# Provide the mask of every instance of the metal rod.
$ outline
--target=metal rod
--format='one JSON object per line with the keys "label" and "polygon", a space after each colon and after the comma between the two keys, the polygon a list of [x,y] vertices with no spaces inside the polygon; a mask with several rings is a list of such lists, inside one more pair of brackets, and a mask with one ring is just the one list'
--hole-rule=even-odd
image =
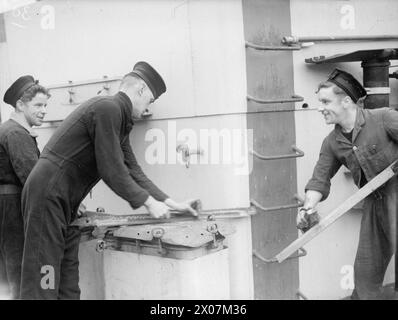
{"label": "metal rod", "polygon": [[46,86],[47,89],[51,89],[68,88],[79,86],[86,85],[101,83],[111,82],[115,81],[119,81],[123,78],[121,77],[115,77],[107,78],[109,77],[105,77],[101,79],[99,79],[89,80],[77,82],[70,82],[62,84],[52,85]]}
{"label": "metal rod", "polygon": [[284,205],[280,206],[270,207],[266,208],[260,205],[256,200],[252,199],[250,200],[252,205],[261,210],[267,212],[271,211],[275,211],[287,209],[302,207],[304,202],[299,199],[301,199],[296,193],[293,197],[297,200],[297,203],[293,204]]}
{"label": "metal rod", "polygon": [[375,41],[390,40],[394,40],[398,39],[398,35],[381,35],[377,36],[357,35],[352,36],[286,36],[282,38],[282,43],[286,45],[293,45],[297,44],[301,42],[316,42],[337,41]]}
{"label": "metal rod", "polygon": [[259,259],[261,261],[267,263],[272,263],[277,262],[276,258],[274,258],[268,259],[262,256],[255,250],[253,250],[252,253],[252,255]]}
{"label": "metal rod", "polygon": [[79,218],[72,223],[73,226],[78,226],[79,228],[96,227],[108,228],[115,227],[119,227],[125,225],[141,225],[152,224],[167,223],[179,221],[194,221],[198,219],[204,220],[209,218],[209,216],[215,219],[222,219],[245,218],[250,216],[256,214],[256,210],[254,206],[247,208],[224,209],[208,210],[199,210],[199,217],[194,217],[188,214],[184,214],[176,212],[171,212],[171,217],[168,219],[160,219],[154,218],[148,214],[117,215],[106,213],[100,213],[89,211],[85,211],[85,216]]}
{"label": "metal rod", "polygon": [[260,205],[256,200],[252,199],[251,198],[251,203],[256,207],[261,210],[267,212],[271,211],[275,211],[287,209],[297,208],[301,206],[302,206],[302,204],[298,202],[294,204],[283,205],[281,206],[270,207],[266,208]]}
{"label": "metal rod", "polygon": [[[157,121],[164,121],[184,119],[189,119],[206,118],[210,117],[231,116],[239,115],[256,114],[268,113],[281,112],[300,112],[315,111],[318,109],[303,108],[299,109],[268,109],[264,110],[246,111],[231,112],[223,113],[205,114],[190,116],[163,117],[154,117],[141,120],[134,120],[138,123],[140,122]],[[65,119],[51,119],[49,120],[43,120],[43,123],[49,123],[54,125],[36,127],[35,130],[39,130],[48,128],[57,127],[59,123]]]}
{"label": "metal rod", "polygon": [[305,153],[294,145],[291,146],[292,150],[296,153],[291,154],[279,155],[271,156],[267,156],[261,155],[255,151],[254,150],[250,150],[250,154],[251,153],[259,159],[262,160],[275,160],[291,158],[303,157]]}
{"label": "metal rod", "polygon": [[249,101],[253,101],[257,103],[264,104],[282,103],[299,102],[304,101],[304,98],[301,96],[294,94],[290,97],[292,98],[273,99],[261,99],[255,98],[250,95],[247,95],[247,100]]}
{"label": "metal rod", "polygon": [[247,48],[251,48],[256,50],[271,51],[285,51],[300,50],[301,48],[301,46],[267,46],[256,44],[246,41],[245,43],[245,47]]}
{"label": "metal rod", "polygon": [[[253,250],[251,254],[260,260],[265,263],[273,263],[277,262],[277,259],[274,257],[269,259],[264,257],[261,255],[255,250]],[[307,255],[307,251],[303,248],[299,248],[298,251],[297,255],[293,255],[287,258],[286,260],[289,259],[294,259],[306,256]]]}

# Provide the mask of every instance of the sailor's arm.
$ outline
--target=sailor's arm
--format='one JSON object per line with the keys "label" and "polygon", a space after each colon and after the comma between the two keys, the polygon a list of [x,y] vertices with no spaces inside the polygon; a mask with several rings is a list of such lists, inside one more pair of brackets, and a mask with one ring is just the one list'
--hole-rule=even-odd
{"label": "sailor's arm", "polygon": [[317,204],[327,198],[330,192],[331,180],[341,166],[341,164],[335,156],[331,149],[327,137],[323,142],[318,160],[313,173],[312,177],[307,184],[305,188],[305,198],[303,207],[299,211],[297,217],[297,227],[301,230],[305,232],[315,224],[316,224],[319,219],[316,208]]}

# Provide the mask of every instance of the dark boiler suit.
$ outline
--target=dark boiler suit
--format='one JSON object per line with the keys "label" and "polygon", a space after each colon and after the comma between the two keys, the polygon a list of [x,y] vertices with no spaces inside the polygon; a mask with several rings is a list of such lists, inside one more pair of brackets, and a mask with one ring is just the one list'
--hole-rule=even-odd
{"label": "dark boiler suit", "polygon": [[[316,165],[311,179],[306,186],[305,190],[316,190],[322,194],[322,200],[327,199],[330,189],[330,181],[342,164],[351,171],[355,184],[360,187],[373,178],[398,158],[398,111],[387,108],[383,108],[371,110],[358,108],[356,120],[351,142],[344,136],[339,125],[324,139],[321,149],[319,159]],[[371,194],[364,200],[363,213],[361,223],[358,247],[354,265],[354,278],[355,288],[352,295],[353,299],[379,299],[386,269],[395,251],[396,239],[396,226],[398,181],[396,177],[394,177]]]}
{"label": "dark boiler suit", "polygon": [[0,125],[0,278],[1,285],[7,285],[11,293],[11,297],[15,299],[19,298],[21,267],[24,239],[23,222],[21,208],[21,192],[27,178],[39,157],[39,152],[34,134],[29,130],[15,120],[11,119]]}
{"label": "dark boiler suit", "polygon": [[127,95],[120,91],[114,96],[92,98],[81,105],[66,118],[50,139],[43,151],[38,162],[28,179],[22,193],[22,205],[25,227],[25,243],[22,267],[21,299],[80,299],[78,264],[79,230],[69,225],[76,219],[78,206],[95,184],[101,179],[117,194],[125,200],[134,208],[141,207],[150,195],[162,202],[168,197],[149,180],[138,165],[130,145],[129,135],[133,125],[131,118],[133,105]]}

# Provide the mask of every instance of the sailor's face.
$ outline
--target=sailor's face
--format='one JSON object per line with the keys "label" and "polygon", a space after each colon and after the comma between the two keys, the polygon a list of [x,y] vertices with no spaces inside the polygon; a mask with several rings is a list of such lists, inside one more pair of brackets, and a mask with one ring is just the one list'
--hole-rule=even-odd
{"label": "sailor's face", "polygon": [[318,93],[318,99],[321,105],[318,107],[318,111],[321,112],[324,117],[326,124],[339,124],[344,118],[345,114],[345,110],[343,104],[343,96],[337,95],[333,92],[333,87],[327,88],[321,88]]}
{"label": "sailor's face", "polygon": [[149,87],[145,85],[145,86],[142,87],[138,93],[138,97],[135,101],[133,107],[133,118],[138,119],[142,119],[147,112],[149,112],[149,108],[152,103],[155,101],[154,96],[152,92],[149,88]]}
{"label": "sailor's face", "polygon": [[32,100],[25,102],[22,103],[22,110],[27,121],[30,126],[41,126],[43,122],[45,114],[47,113],[47,106],[48,96],[45,94],[38,92]]}

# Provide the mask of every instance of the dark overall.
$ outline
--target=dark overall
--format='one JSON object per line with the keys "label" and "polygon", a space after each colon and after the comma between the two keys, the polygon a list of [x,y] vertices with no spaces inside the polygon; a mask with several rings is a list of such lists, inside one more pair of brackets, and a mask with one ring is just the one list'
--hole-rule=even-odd
{"label": "dark overall", "polygon": [[80,299],[78,261],[79,231],[69,225],[74,221],[80,203],[97,182],[101,179],[117,194],[130,203],[134,209],[143,205],[149,195],[162,202],[168,197],[149,180],[138,165],[130,145],[129,135],[132,128],[132,103],[126,94],[120,92],[110,97],[96,97],[82,104],[65,119],[46,145],[37,164],[28,179],[22,193],[22,207],[24,218],[26,239],[22,267],[21,299]]}
{"label": "dark overall", "polygon": [[[315,190],[321,192],[324,200],[328,197],[330,189],[330,181],[342,164],[352,172],[354,181],[358,187],[362,187],[365,183],[373,178],[398,158],[398,111],[386,108],[370,110],[358,109],[355,125],[351,142],[342,133],[340,126],[336,125],[335,129],[327,136],[323,142],[319,158],[314,170],[313,176],[306,186],[305,190]],[[395,251],[396,241],[396,222],[398,199],[398,182],[396,176],[366,198],[364,202],[359,241],[354,267],[354,276],[355,288],[351,298],[358,299],[376,299],[380,297],[381,290],[386,269]]]}
{"label": "dark overall", "polygon": [[0,285],[8,287],[11,295],[14,299],[19,298],[19,294],[22,256],[24,240],[23,222],[21,210],[21,194],[22,188],[28,176],[39,157],[39,151],[34,137],[22,126],[13,120],[8,120],[0,126]]}

